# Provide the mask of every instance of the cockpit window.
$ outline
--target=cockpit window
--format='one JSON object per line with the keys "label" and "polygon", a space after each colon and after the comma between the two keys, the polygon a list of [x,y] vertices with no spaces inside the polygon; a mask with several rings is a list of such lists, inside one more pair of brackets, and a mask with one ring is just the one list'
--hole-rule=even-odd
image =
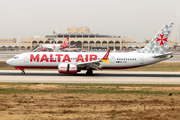
{"label": "cockpit window", "polygon": [[18,59],[19,57],[18,56],[14,56],[14,59]]}

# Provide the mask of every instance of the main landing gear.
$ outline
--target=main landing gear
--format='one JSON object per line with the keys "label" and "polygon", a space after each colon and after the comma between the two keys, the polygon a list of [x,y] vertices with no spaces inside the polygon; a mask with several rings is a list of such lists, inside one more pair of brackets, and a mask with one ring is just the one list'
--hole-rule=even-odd
{"label": "main landing gear", "polygon": [[21,73],[23,76],[25,73],[25,71],[23,69]]}
{"label": "main landing gear", "polygon": [[87,70],[86,75],[92,75],[93,73],[92,69],[88,69],[90,70]]}

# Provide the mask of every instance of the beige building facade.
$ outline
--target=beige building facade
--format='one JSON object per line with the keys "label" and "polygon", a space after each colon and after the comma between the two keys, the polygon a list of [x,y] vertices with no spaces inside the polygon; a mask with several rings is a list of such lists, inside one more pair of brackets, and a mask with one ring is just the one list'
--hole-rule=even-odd
{"label": "beige building facade", "polygon": [[[137,49],[142,48],[143,48],[148,44],[151,39],[146,39],[145,38],[144,43],[136,43],[134,40],[134,38],[131,38],[123,37],[115,35],[109,35],[95,34],[91,33],[89,28],[85,27],[78,28],[76,27],[70,27],[72,28],[68,28],[68,32],[63,34],[64,33],[55,34],[57,33],[55,33],[51,35],[46,35],[45,38],[34,37],[28,38],[22,38],[20,39],[20,43],[17,43],[16,39],[0,39],[0,50],[12,50],[10,49],[19,50],[30,50],[35,46],[38,44],[63,44],[63,43],[68,36],[69,38],[69,43],[70,45],[74,45],[76,42],[76,48],[80,48],[86,50],[91,50],[91,47],[100,47],[104,46],[108,49],[115,50],[113,49],[120,50],[131,50],[135,48]],[[173,49],[177,44],[178,46],[178,39],[170,39],[168,44],[169,48]]]}
{"label": "beige building facade", "polygon": [[0,39],[0,51],[4,51],[17,50],[31,50],[31,45],[32,47],[31,43],[17,43],[17,40],[14,38],[10,39],[12,38],[7,38],[9,39],[6,38],[4,39]]}

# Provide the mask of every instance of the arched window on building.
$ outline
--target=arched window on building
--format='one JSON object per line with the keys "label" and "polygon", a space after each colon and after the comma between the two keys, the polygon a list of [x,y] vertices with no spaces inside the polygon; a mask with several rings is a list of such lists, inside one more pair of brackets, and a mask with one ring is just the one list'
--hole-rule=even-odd
{"label": "arched window on building", "polygon": [[27,50],[30,50],[30,46],[29,47],[28,45]]}
{"label": "arched window on building", "polygon": [[32,43],[36,43],[38,42],[34,40]]}
{"label": "arched window on building", "polygon": [[132,46],[128,46],[128,50],[133,50],[133,47]]}
{"label": "arched window on building", "polygon": [[102,43],[100,41],[96,41],[96,45],[98,43]]}
{"label": "arched window on building", "polygon": [[62,44],[63,42],[62,41],[58,41],[58,44]]}
{"label": "arched window on building", "polygon": [[43,44],[44,42],[43,41],[39,41],[39,44]]}
{"label": "arched window on building", "polygon": [[113,41],[109,41],[109,42],[108,46],[112,48],[113,45],[114,47]]}
{"label": "arched window on building", "polygon": [[113,41],[109,41],[109,43],[113,43]]}
{"label": "arched window on building", "polygon": [[91,41],[89,42],[94,44],[94,41]]}
{"label": "arched window on building", "polygon": [[15,50],[19,50],[19,46],[15,46],[14,48]]}
{"label": "arched window on building", "polygon": [[11,50],[12,48],[12,46],[9,46],[8,49]]}
{"label": "arched window on building", "polygon": [[2,46],[3,51],[4,50],[7,50],[6,46]]}
{"label": "arched window on building", "polygon": [[[83,49],[88,47],[88,41],[83,41]],[[86,48],[86,50],[87,50],[87,49]]]}
{"label": "arched window on building", "polygon": [[74,41],[70,41],[70,45],[73,45],[77,42]]}
{"label": "arched window on building", "polygon": [[101,46],[101,42],[100,41],[96,41],[96,46],[99,46],[97,47]]}
{"label": "arched window on building", "polygon": [[119,44],[121,42],[117,41],[116,40],[115,44]]}
{"label": "arched window on building", "polygon": [[51,41],[51,44],[56,44],[56,41]]}
{"label": "arched window on building", "polygon": [[45,41],[45,44],[50,44],[50,42],[49,41]]}
{"label": "arched window on building", "polygon": [[89,49],[92,49],[90,48],[96,46],[94,45],[94,41],[90,41],[89,44]]}
{"label": "arched window on building", "polygon": [[83,43],[88,43],[88,41],[83,41]]}
{"label": "arched window on building", "polygon": [[135,46],[136,49],[140,48],[138,47],[140,46]]}
{"label": "arched window on building", "polygon": [[25,46],[21,46],[20,50],[21,48],[21,50],[25,50]]}
{"label": "arched window on building", "polygon": [[102,44],[102,46],[107,47],[107,41],[103,41]]}
{"label": "arched window on building", "polygon": [[78,48],[82,48],[82,42],[81,41],[77,41],[76,44],[77,49]]}
{"label": "arched window on building", "polygon": [[107,44],[107,41],[104,41],[101,43],[106,44]]}

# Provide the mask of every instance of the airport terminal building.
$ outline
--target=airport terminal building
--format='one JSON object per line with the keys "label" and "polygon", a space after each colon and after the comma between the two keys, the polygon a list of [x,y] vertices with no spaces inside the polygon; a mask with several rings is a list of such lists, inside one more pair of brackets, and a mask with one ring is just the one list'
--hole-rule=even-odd
{"label": "airport terminal building", "polygon": [[[79,27],[81,28],[75,27],[70,27],[72,28],[68,28],[68,32],[66,33],[57,33],[55,32],[51,35],[45,35],[44,39],[36,36],[37,37],[26,38],[22,38],[20,39],[20,43],[16,43],[16,39],[0,39],[0,50],[7,50],[11,49],[18,50],[31,50],[35,45],[40,44],[62,44],[69,35],[69,43],[70,45],[74,45],[76,42],[76,48],[80,48],[86,50],[91,50],[91,47],[107,47],[107,49],[109,49],[114,50],[112,49],[121,50],[131,50],[135,48],[137,49],[142,48],[143,48],[148,44],[151,39],[145,39],[143,43],[136,43],[133,38],[124,37],[116,35],[105,35],[97,33],[91,33],[89,28],[85,27]],[[170,49],[174,49],[178,44],[178,39],[169,39],[169,41],[168,45]]]}

